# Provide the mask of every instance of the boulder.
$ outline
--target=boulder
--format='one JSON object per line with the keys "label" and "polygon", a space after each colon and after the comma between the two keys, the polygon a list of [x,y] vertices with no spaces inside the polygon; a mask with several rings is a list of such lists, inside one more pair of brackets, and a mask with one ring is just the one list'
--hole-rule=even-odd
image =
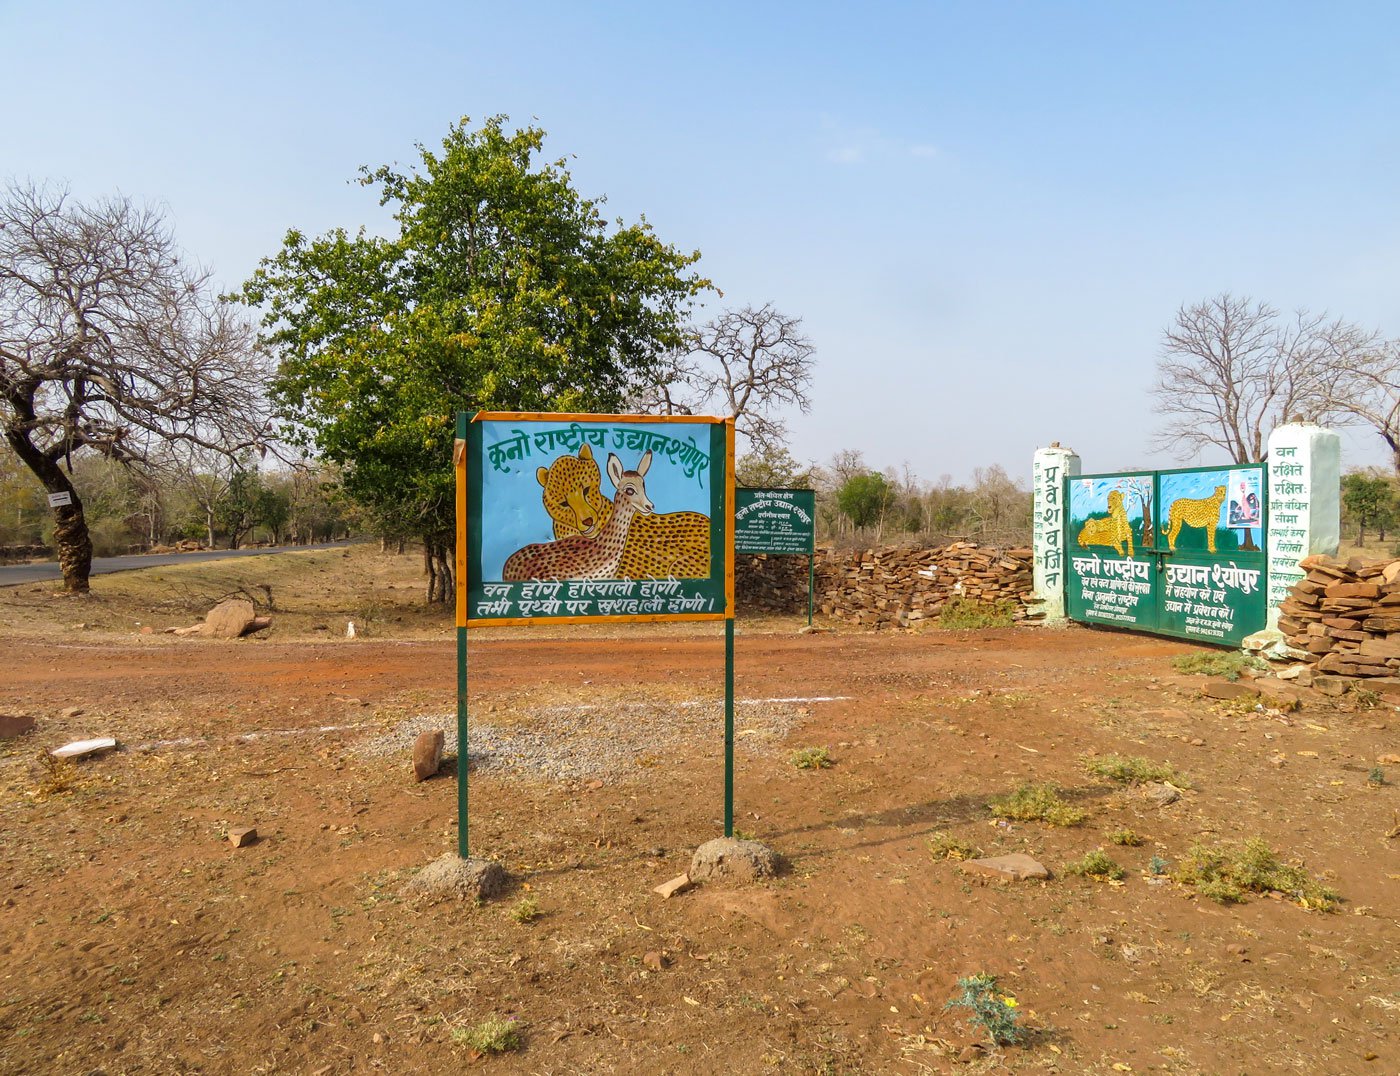
{"label": "boulder", "polygon": [[259,619],[256,615],[252,601],[245,598],[230,598],[221,602],[207,613],[201,633],[215,638],[232,639],[240,637],[250,630],[256,630],[253,626]]}
{"label": "boulder", "polygon": [[9,739],[23,735],[33,730],[35,726],[35,719],[32,715],[18,714],[0,714],[0,739]]}
{"label": "boulder", "polygon": [[444,732],[440,730],[423,731],[417,738],[413,748],[413,768],[415,781],[421,782],[435,776],[440,769],[445,740]]}

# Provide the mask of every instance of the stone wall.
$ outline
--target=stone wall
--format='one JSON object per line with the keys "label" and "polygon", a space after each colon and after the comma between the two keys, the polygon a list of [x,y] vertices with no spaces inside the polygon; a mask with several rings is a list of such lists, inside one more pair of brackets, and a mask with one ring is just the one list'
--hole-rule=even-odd
{"label": "stone wall", "polygon": [[[904,627],[935,618],[949,600],[958,596],[981,602],[1014,601],[1016,619],[1027,619],[1025,607],[1032,589],[1032,552],[1030,548],[1003,549],[962,542],[931,548],[892,546],[844,552],[819,548],[816,560],[816,606],[821,615],[867,628]],[[740,556],[736,565],[736,602],[739,614],[803,614],[807,608],[807,559],[799,556]]]}

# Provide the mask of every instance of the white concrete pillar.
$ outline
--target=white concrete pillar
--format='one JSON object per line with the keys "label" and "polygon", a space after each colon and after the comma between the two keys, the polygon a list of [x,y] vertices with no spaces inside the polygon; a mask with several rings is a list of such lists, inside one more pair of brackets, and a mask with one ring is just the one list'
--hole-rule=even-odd
{"label": "white concrete pillar", "polygon": [[1072,451],[1054,442],[1048,447],[1035,450],[1033,464],[1033,549],[1034,555],[1032,612],[1043,612],[1046,623],[1065,619],[1065,561],[1064,538],[1065,511],[1063,479],[1080,475],[1081,459]]}
{"label": "white concrete pillar", "polygon": [[1286,599],[1289,589],[1305,575],[1298,562],[1313,554],[1336,555],[1340,534],[1340,492],[1341,460],[1340,439],[1337,433],[1312,423],[1294,422],[1275,427],[1268,440],[1268,627],[1276,630],[1280,603]]}

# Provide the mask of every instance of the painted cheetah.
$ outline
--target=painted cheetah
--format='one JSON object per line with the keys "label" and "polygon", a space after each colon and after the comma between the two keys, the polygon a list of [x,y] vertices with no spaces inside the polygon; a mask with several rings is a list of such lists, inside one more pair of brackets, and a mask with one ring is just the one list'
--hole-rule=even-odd
{"label": "painted cheetah", "polygon": [[1128,557],[1134,556],[1133,532],[1124,507],[1122,491],[1113,490],[1108,493],[1108,517],[1086,520],[1077,537],[1077,543],[1081,548],[1093,545],[1112,546],[1120,557],[1124,554],[1124,542]]}
{"label": "painted cheetah", "polygon": [[1169,550],[1174,552],[1177,539],[1183,524],[1196,528],[1204,529],[1209,553],[1216,553],[1216,530],[1219,520],[1219,510],[1228,490],[1226,486],[1217,486],[1212,497],[1193,499],[1180,498],[1173,502],[1169,510],[1169,524],[1161,527],[1162,533],[1168,537]]}
{"label": "painted cheetah", "polygon": [[[694,511],[637,515],[628,531],[626,544],[618,567],[619,578],[707,578],[710,573],[710,518]],[[551,518],[555,538],[596,535],[608,521],[613,505],[602,495],[600,472],[588,443],[581,446],[577,455],[561,455],[548,467],[537,468],[537,480],[543,488],[543,504]]]}
{"label": "painted cheetah", "polygon": [[574,534],[553,541],[529,545],[508,556],[502,571],[502,580],[508,582],[532,579],[619,579],[618,569],[630,527],[635,517],[652,513],[654,506],[645,492],[644,477],[652,462],[652,452],[646,451],[635,470],[624,470],[620,458],[610,453],[607,463],[608,475],[616,490],[607,522],[588,535]]}

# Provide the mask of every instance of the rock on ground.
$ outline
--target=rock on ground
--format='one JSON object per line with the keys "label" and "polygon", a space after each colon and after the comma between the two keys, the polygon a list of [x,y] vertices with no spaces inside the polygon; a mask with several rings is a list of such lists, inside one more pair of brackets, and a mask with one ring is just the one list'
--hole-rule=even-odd
{"label": "rock on ground", "polygon": [[14,738],[32,731],[36,724],[34,716],[24,714],[0,714],[0,739]]}
{"label": "rock on ground", "polygon": [[725,882],[739,884],[755,881],[776,875],[780,860],[775,852],[760,842],[730,838],[717,838],[702,844],[693,855],[687,875],[692,882]]}
{"label": "rock on ground", "polygon": [[421,782],[434,776],[439,772],[445,743],[445,735],[443,729],[423,731],[415,740],[413,751],[413,767],[415,780]]}
{"label": "rock on ground", "polygon": [[452,899],[477,902],[490,899],[500,894],[507,885],[508,877],[503,868],[495,862],[475,858],[463,859],[455,854],[449,853],[434,860],[415,875],[405,886],[405,895],[428,899]]}
{"label": "rock on ground", "polygon": [[215,606],[206,616],[202,634],[218,638],[232,639],[241,637],[258,620],[252,601],[244,598],[229,598]]}
{"label": "rock on ground", "polygon": [[1050,875],[1048,869],[1028,855],[1019,852],[1002,856],[968,860],[959,864],[959,869],[964,873],[980,874],[1012,881],[1035,879],[1048,879]]}

